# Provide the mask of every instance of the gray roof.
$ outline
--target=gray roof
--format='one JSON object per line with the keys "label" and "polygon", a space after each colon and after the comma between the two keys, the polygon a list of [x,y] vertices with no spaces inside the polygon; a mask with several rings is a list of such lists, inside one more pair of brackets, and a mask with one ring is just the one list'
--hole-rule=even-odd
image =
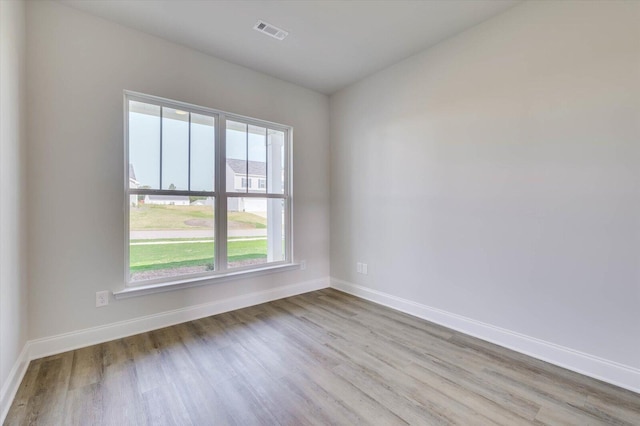
{"label": "gray roof", "polygon": [[136,180],[136,177],[133,164],[131,162],[129,165],[129,178],[135,180]]}
{"label": "gray roof", "polygon": [[236,159],[232,159],[228,158],[227,163],[234,173],[239,174],[245,174],[247,170],[247,162],[248,164],[248,175],[266,176],[266,162],[254,161],[249,161]]}

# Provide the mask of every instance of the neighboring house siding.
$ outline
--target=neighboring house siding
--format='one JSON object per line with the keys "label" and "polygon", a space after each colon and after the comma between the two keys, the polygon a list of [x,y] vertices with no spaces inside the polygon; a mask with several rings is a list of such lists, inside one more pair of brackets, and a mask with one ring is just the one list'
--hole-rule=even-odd
{"label": "neighboring house siding", "polygon": [[[239,159],[228,159],[226,169],[226,178],[227,182],[233,182],[233,186],[229,189],[235,192],[240,192],[261,193],[266,192],[266,162],[238,160]],[[228,198],[228,211],[237,211],[260,212],[265,210],[264,200],[262,200],[238,197]],[[263,181],[264,187],[260,188],[260,181]],[[246,185],[242,185],[245,178]]]}

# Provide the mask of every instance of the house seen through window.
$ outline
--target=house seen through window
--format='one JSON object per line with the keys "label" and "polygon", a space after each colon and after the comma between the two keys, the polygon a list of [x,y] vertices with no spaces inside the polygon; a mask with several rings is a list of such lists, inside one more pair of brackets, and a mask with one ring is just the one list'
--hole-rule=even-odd
{"label": "house seen through window", "polygon": [[208,109],[143,95],[126,93],[126,150],[128,239],[127,244],[127,281],[131,284],[163,282],[219,275],[230,272],[249,271],[266,266],[291,263],[289,159],[290,128]]}

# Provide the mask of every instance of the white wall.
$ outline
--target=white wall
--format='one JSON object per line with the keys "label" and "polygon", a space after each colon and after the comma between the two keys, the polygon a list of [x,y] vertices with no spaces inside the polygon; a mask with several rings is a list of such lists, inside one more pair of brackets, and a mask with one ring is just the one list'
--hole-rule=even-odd
{"label": "white wall", "polygon": [[[636,368],[640,368],[640,191],[640,2],[592,2],[527,2],[426,51],[382,71],[331,96],[331,274],[336,278]],[[356,261],[368,262],[368,275],[356,274]]]}
{"label": "white wall", "polygon": [[[29,176],[30,314],[29,338],[33,339],[158,313],[294,283],[329,277],[329,182],[328,97],[203,54],[51,2],[30,2],[27,10],[28,28],[28,90],[29,130],[28,167]],[[123,88],[294,126],[295,257],[307,260],[307,269],[116,301],[104,308],[95,309],[95,292],[99,290],[120,290],[124,287],[123,144]]]}
{"label": "white wall", "polygon": [[26,91],[24,74],[25,56],[25,4],[21,1],[0,1],[0,387],[2,391],[0,398],[0,411],[4,410],[10,386],[10,373],[17,361],[27,338],[27,286],[25,262],[25,195],[24,191],[25,173],[25,154],[24,150],[26,139],[24,113]]}

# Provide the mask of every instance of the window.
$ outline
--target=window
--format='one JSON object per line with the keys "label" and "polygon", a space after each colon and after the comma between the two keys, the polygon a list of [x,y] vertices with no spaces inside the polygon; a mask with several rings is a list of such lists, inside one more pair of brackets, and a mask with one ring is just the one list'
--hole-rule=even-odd
{"label": "window", "polygon": [[233,273],[291,264],[291,204],[289,162],[291,128],[210,109],[125,91],[126,215],[127,230],[126,253],[126,276],[128,285],[149,284],[211,278]]}

